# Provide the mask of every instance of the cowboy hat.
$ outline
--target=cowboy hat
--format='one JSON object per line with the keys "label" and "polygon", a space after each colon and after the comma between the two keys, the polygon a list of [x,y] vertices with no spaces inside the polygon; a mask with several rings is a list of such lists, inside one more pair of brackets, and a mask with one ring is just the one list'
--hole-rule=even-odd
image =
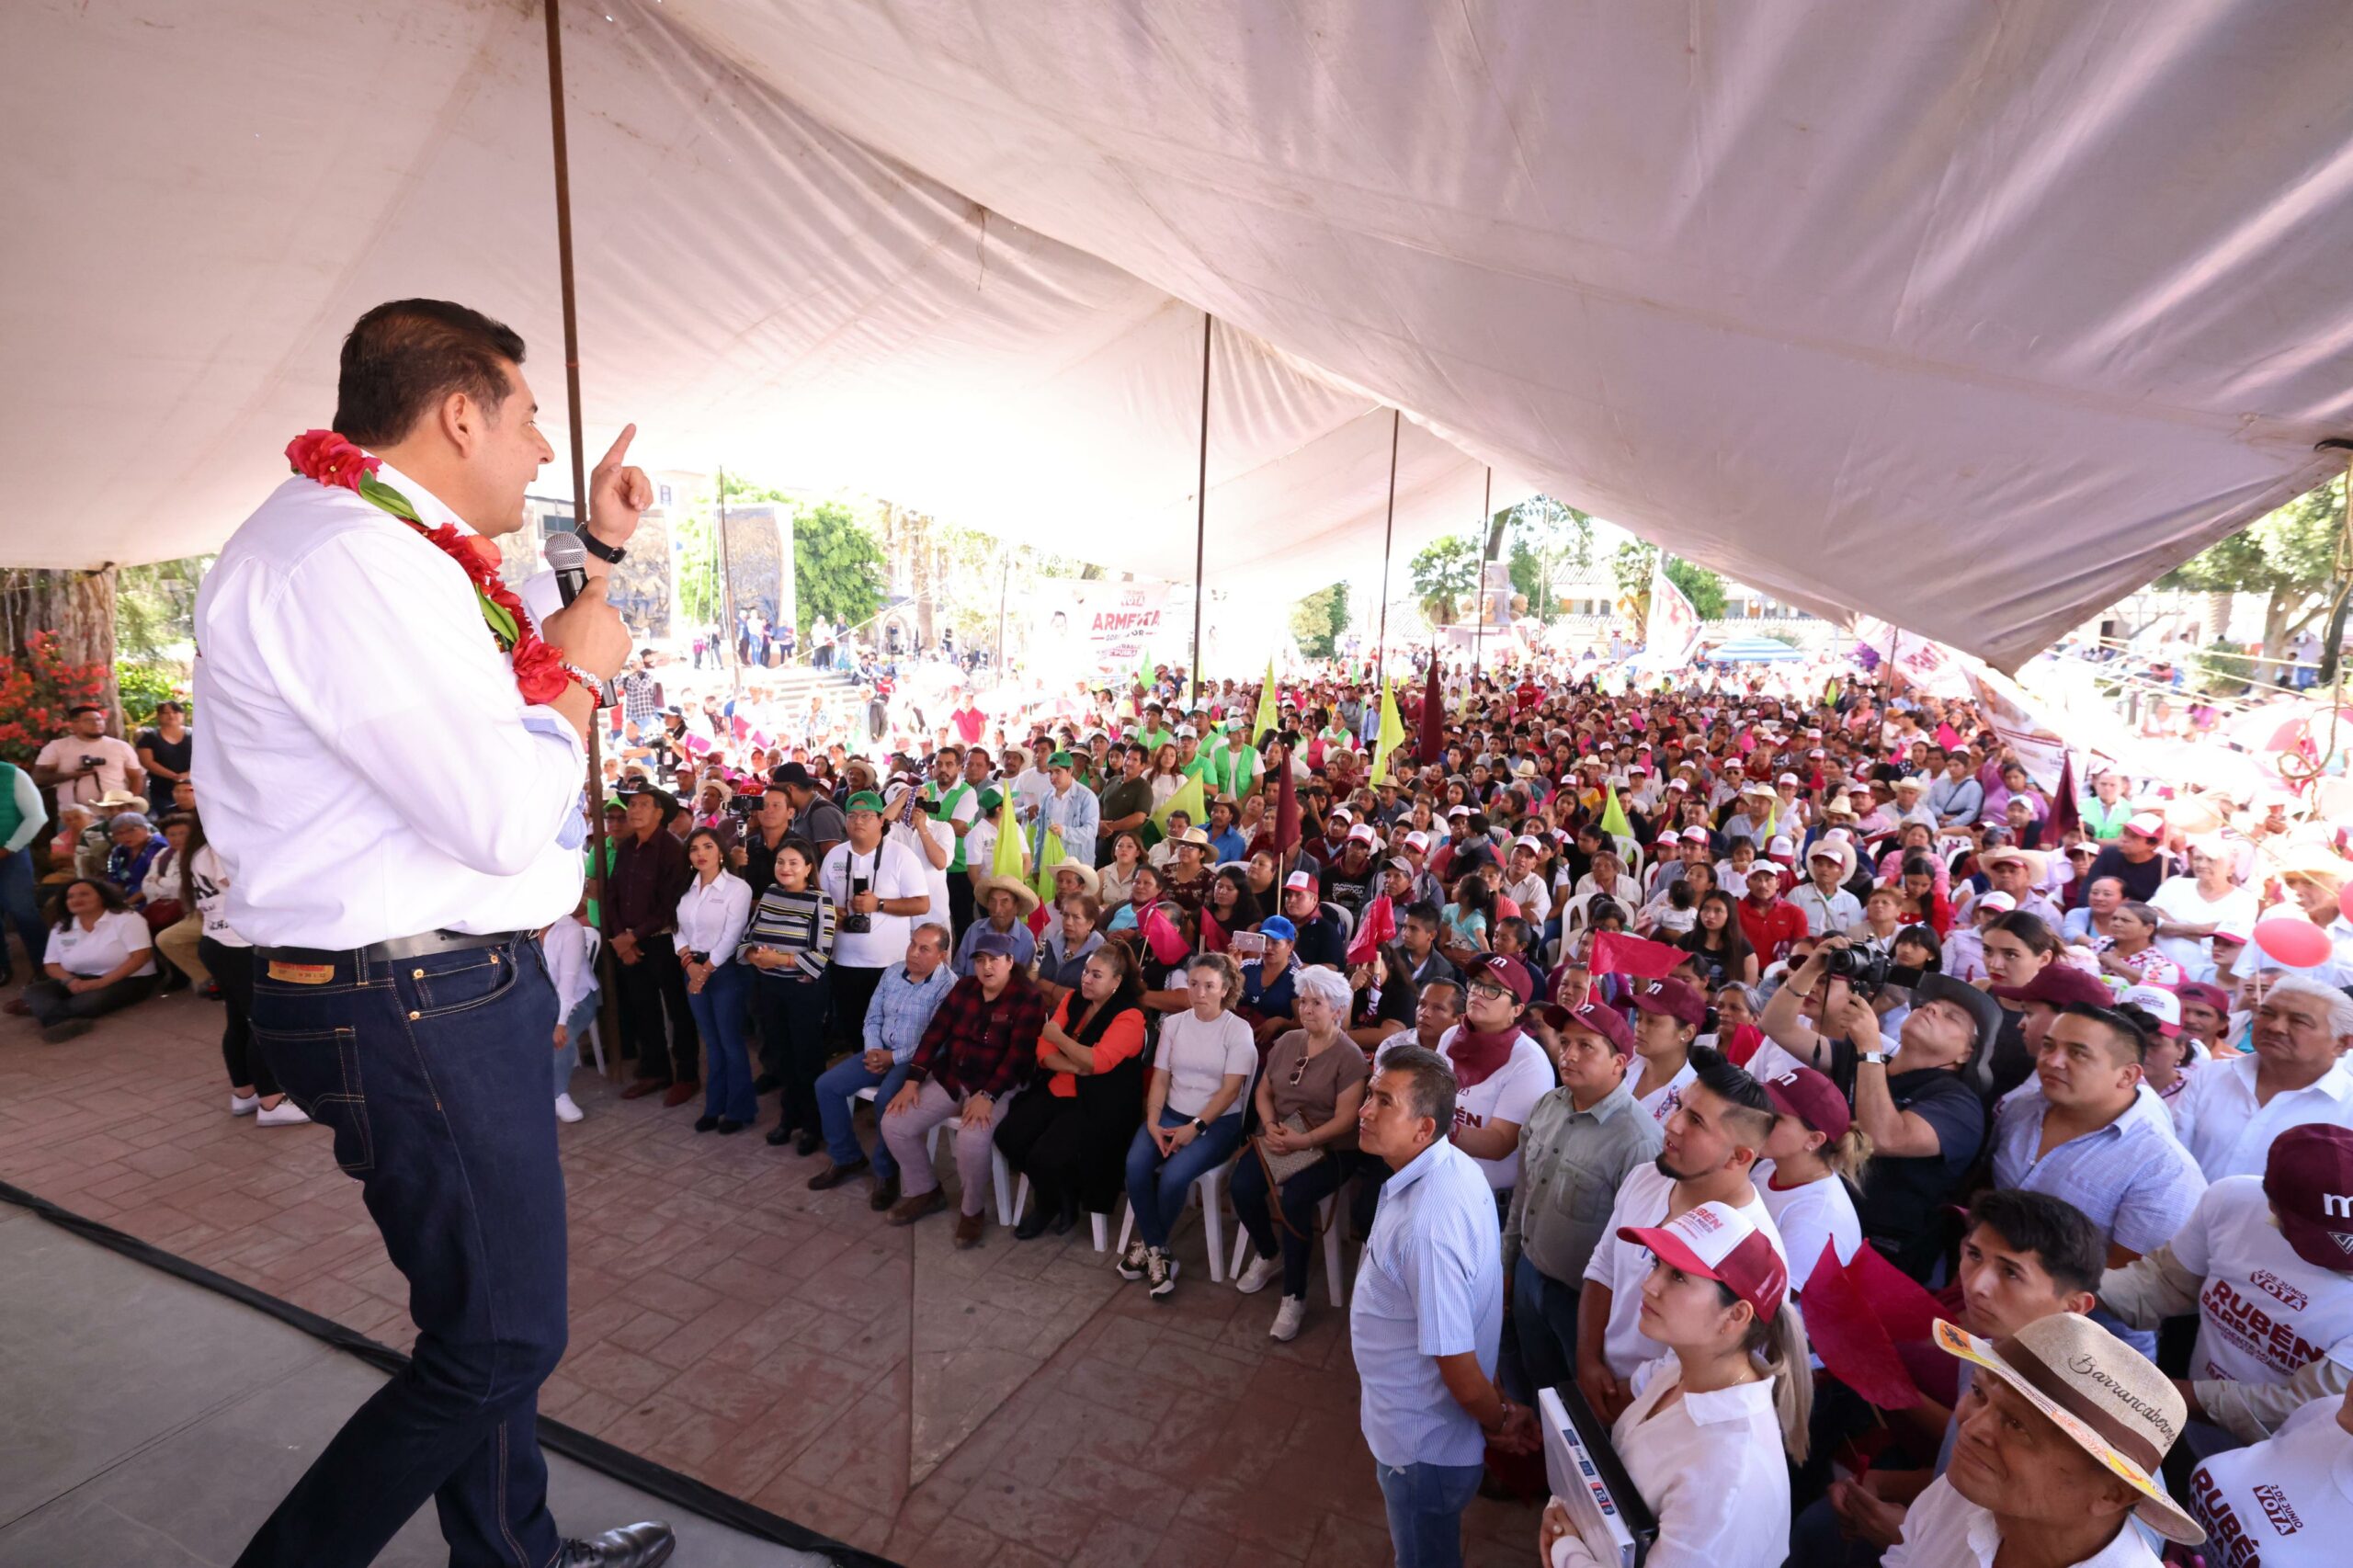
{"label": "cowboy hat", "polygon": [[1006,891],[1016,897],[1021,915],[1026,916],[1038,909],[1041,902],[1038,892],[1019,877],[1002,875],[991,875],[981,880],[975,886],[975,900],[984,908],[991,895],[997,891]]}
{"label": "cowboy hat", "polygon": [[1099,876],[1094,868],[1075,859],[1065,858],[1050,868],[1056,877],[1066,871],[1079,878],[1083,891],[1092,896],[1100,897],[1100,886]]}

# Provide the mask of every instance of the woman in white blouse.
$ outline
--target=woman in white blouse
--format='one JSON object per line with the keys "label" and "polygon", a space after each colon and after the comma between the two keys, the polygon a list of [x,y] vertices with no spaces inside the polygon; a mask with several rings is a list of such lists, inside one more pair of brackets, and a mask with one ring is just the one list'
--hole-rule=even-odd
{"label": "woman in white blouse", "polygon": [[81,878],[65,886],[63,917],[52,928],[47,943],[43,977],[30,982],[10,1010],[26,1012],[42,1026],[44,1040],[60,1043],[88,1032],[93,1018],[145,999],[156,989],[157,972],[150,933],[142,917],[127,908],[121,894],[109,881]]}
{"label": "woman in white blouse", "polygon": [[[1670,1351],[1635,1372],[1636,1398],[1612,1426],[1612,1442],[1630,1476],[1658,1520],[1658,1535],[1646,1561],[1654,1568],[1777,1568],[1787,1555],[1791,1505],[1785,1455],[1803,1459],[1812,1396],[1807,1347],[1798,1312],[1786,1309],[1788,1268],[1765,1234],[1732,1208],[1713,1201],[1697,1205],[1658,1227],[1627,1227],[1619,1235],[1651,1248],[1657,1260],[1642,1289],[1641,1330]],[[1566,1508],[1556,1499],[1545,1510],[1540,1534],[1540,1552],[1552,1568],[1589,1568],[1600,1562],[1574,1531]]]}
{"label": "woman in white blouse", "polygon": [[756,1119],[756,1102],[744,1036],[748,974],[734,957],[750,915],[752,901],[749,885],[725,869],[725,846],[715,830],[697,827],[688,837],[686,850],[696,877],[678,905],[676,943],[686,975],[689,1006],[705,1049],[705,1107],[695,1131],[735,1133]]}

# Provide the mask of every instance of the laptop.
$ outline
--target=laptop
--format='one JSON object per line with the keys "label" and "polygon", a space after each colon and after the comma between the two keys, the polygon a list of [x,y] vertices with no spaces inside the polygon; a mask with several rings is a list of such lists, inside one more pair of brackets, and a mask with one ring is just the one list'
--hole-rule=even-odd
{"label": "laptop", "polygon": [[1538,1392],[1538,1413],[1542,1424],[1547,1472],[1552,1493],[1565,1505],[1581,1540],[1600,1562],[1632,1568],[1643,1562],[1657,1533],[1657,1519],[1626,1473],[1611,1444],[1608,1432],[1573,1382]]}

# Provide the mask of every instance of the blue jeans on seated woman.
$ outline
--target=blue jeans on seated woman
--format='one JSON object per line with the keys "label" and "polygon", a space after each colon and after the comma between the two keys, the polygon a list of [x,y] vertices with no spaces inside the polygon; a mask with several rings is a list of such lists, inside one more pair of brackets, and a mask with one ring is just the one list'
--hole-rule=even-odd
{"label": "blue jeans on seated woman", "polygon": [[[1228,1160],[1242,1140],[1244,1117],[1238,1108],[1211,1123],[1207,1131],[1163,1160],[1148,1129],[1139,1128],[1126,1159],[1126,1187],[1140,1235],[1148,1246],[1165,1249],[1174,1227],[1183,1211],[1192,1182]],[[1165,1130],[1188,1125],[1192,1119],[1163,1106],[1158,1123]]]}
{"label": "blue jeans on seated woman", "polygon": [[705,1049],[705,1114],[748,1125],[756,1119],[757,1108],[745,1039],[748,971],[742,964],[729,960],[712,971],[699,992],[688,993],[689,1007]]}

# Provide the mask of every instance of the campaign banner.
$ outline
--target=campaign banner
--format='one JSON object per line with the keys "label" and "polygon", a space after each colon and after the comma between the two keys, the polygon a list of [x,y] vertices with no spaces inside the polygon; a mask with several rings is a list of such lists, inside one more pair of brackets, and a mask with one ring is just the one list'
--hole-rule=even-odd
{"label": "campaign banner", "polygon": [[1953,650],[1940,642],[1901,629],[1875,617],[1857,616],[1853,625],[1857,660],[1870,668],[1881,669],[1924,694],[1945,699],[1965,699],[1971,695],[1971,686]]}
{"label": "campaign banner", "polygon": [[1665,554],[1661,551],[1655,562],[1645,629],[1647,664],[1654,668],[1679,667],[1688,663],[1699,640],[1700,624],[1694,605],[1665,574]]}
{"label": "campaign banner", "polygon": [[2004,742],[2035,785],[2047,791],[2057,788],[2069,744],[2058,727],[2029,695],[2013,680],[1972,659],[1961,663],[1961,671],[1977,709]]}
{"label": "campaign banner", "polygon": [[1163,621],[1170,585],[1164,582],[1120,582],[1056,579],[1039,582],[1031,631],[1032,662],[1038,667],[1061,670],[1133,671],[1142,658],[1154,648],[1165,653],[1184,642],[1166,631]]}

